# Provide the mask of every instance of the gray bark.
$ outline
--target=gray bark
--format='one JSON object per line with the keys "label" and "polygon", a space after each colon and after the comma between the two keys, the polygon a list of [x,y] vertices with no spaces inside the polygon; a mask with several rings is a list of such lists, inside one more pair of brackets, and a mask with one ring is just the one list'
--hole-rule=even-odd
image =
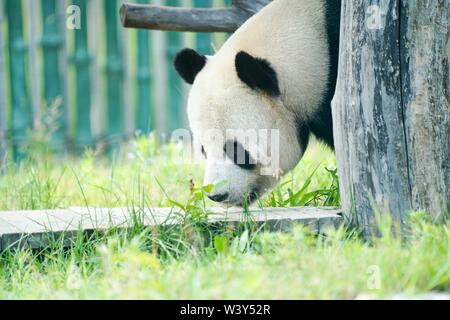
{"label": "gray bark", "polygon": [[[394,222],[403,225],[411,211],[424,210],[434,217],[449,211],[450,191],[450,157],[449,60],[446,48],[449,34],[448,25],[449,0],[414,1],[410,0],[383,1],[358,0],[343,2],[339,75],[335,98],[332,103],[335,141],[343,210],[353,223],[359,225],[365,234],[374,233],[376,229],[375,213],[389,214]],[[377,8],[382,14],[381,23],[377,23]]]}
{"label": "gray bark", "polygon": [[403,106],[404,110],[409,164],[409,175],[411,187],[411,199],[414,210],[428,210],[433,216],[446,213],[450,214],[450,109],[449,52],[445,50],[449,42],[449,29],[450,1],[425,1],[417,0],[415,1],[402,1],[402,37],[401,42],[402,64]]}
{"label": "gray bark", "polygon": [[154,5],[143,5],[128,3],[124,3],[120,10],[121,21],[124,27],[171,31],[211,32],[233,32],[237,29],[249,18],[270,2],[270,0],[234,0],[231,7],[214,9],[202,8],[195,9],[175,7],[170,7]]}

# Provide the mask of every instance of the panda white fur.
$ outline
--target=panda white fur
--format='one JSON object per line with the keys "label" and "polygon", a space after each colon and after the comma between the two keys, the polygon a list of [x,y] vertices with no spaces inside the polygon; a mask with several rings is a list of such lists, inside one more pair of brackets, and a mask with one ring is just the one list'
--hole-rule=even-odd
{"label": "panda white fur", "polygon": [[[211,130],[225,134],[226,129],[279,129],[279,172],[286,173],[294,168],[300,160],[306,148],[311,133],[333,148],[331,109],[330,104],[335,88],[339,43],[340,0],[275,0],[241,26],[214,56],[204,56],[190,49],[183,49],[175,59],[175,67],[183,79],[192,86],[188,101],[188,116],[196,147],[202,150],[206,159],[205,185],[227,182],[209,196],[214,201],[237,205],[253,201],[277,183],[277,171],[273,175],[261,175],[258,169],[257,154],[257,149],[236,137],[228,138],[224,143],[210,137]],[[236,156],[229,156],[230,150],[245,155],[245,162],[236,163]]]}

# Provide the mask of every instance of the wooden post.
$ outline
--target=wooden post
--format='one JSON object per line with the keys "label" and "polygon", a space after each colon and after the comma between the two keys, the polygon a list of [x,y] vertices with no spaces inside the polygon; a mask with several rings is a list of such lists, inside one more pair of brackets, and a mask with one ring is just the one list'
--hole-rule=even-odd
{"label": "wooden post", "polygon": [[[172,66],[177,52],[182,49],[182,38],[180,32],[167,32],[166,37],[167,37],[166,50],[168,77],[168,105],[169,119],[168,128],[169,132],[182,127],[182,112],[181,93],[183,84],[179,76]],[[179,5],[179,0],[166,0],[167,6],[176,7]]]}
{"label": "wooden post", "polygon": [[104,8],[106,23],[106,46],[107,60],[106,65],[107,87],[108,126],[108,139],[110,147],[109,149],[114,152],[118,147],[123,137],[123,133],[124,125],[122,120],[124,116],[123,103],[123,66],[120,37],[118,27],[118,20],[119,22],[117,0],[108,0],[104,2]]}
{"label": "wooden post", "polygon": [[10,74],[10,83],[12,106],[11,115],[13,151],[14,160],[19,160],[24,157],[20,149],[26,139],[27,131],[33,126],[32,117],[32,110],[29,95],[29,85],[27,79],[27,47],[25,43],[23,30],[22,1],[12,0],[6,0],[6,10],[8,18],[9,31],[8,34],[9,54]]}
{"label": "wooden post", "polygon": [[448,39],[448,0],[442,1],[435,0],[425,1],[401,0],[387,1],[357,0],[353,1],[343,1],[339,74],[336,93],[333,103],[334,133],[343,209],[353,222],[360,226],[364,234],[376,233],[375,212],[389,214],[394,222],[402,225],[412,210],[424,210],[434,217],[449,212],[450,190],[450,150],[449,145],[450,127],[448,57],[445,53],[445,46]]}
{"label": "wooden post", "polygon": [[[196,47],[198,51],[199,52],[204,55],[208,55],[211,54],[212,44],[212,39],[211,34],[207,33],[197,33],[196,36]],[[212,5],[212,0],[194,0],[194,4],[196,8],[210,8]]]}
{"label": "wooden post", "polygon": [[405,123],[408,158],[408,170],[411,187],[411,202],[414,210],[426,210],[435,217],[439,214],[450,214],[450,68],[450,52],[446,50],[450,44],[450,0],[439,1],[401,0],[401,33],[400,46],[401,58],[404,119]]}
{"label": "wooden post", "polygon": [[40,92],[41,80],[39,76],[38,55],[38,42],[37,29],[38,23],[36,15],[30,13],[36,12],[36,0],[29,0],[24,2],[23,0],[25,21],[24,22],[24,27],[27,26],[26,34],[28,41],[28,59],[27,70],[30,86],[30,100],[32,111],[32,116],[33,128],[37,128],[41,125],[43,118],[41,111],[41,96]]}
{"label": "wooden post", "polygon": [[[6,109],[6,76],[4,67],[5,59],[4,51],[3,26],[0,22],[0,171],[2,170],[3,166],[6,161],[7,155],[7,144]],[[0,21],[3,21],[4,18],[3,5],[0,5]]]}
{"label": "wooden post", "polygon": [[91,100],[91,133],[97,143],[95,147],[98,152],[104,152],[106,148],[104,139],[106,135],[106,116],[108,111],[106,105],[106,99],[104,79],[105,69],[105,60],[101,55],[102,49],[104,49],[105,37],[104,26],[99,24],[100,21],[104,21],[103,1],[93,0],[88,1],[87,13],[88,43],[90,62]]}
{"label": "wooden post", "polygon": [[[69,89],[68,85],[69,63],[68,49],[67,28],[66,22],[67,10],[67,1],[56,1],[56,13],[58,17],[57,19],[58,23],[57,27],[59,31],[58,33],[60,37],[59,58],[60,84],[62,103],[61,108],[62,106],[63,120],[61,117],[61,121],[64,125],[64,132],[63,132],[66,144],[65,149],[67,150],[71,128],[72,120],[72,116],[69,111],[70,102],[69,101]],[[61,133],[63,130],[61,127]]]}
{"label": "wooden post", "polygon": [[[48,108],[55,108],[53,120],[56,127],[52,137],[53,142],[59,149],[64,145],[66,132],[66,115],[65,102],[63,99],[62,85],[63,83],[60,70],[60,52],[62,44],[62,38],[60,34],[60,28],[59,15],[57,11],[57,0],[41,0],[43,33],[41,43],[43,48],[44,72],[44,90],[45,100]],[[59,98],[60,103],[57,103]]]}
{"label": "wooden post", "polygon": [[73,4],[80,7],[81,21],[81,30],[74,30],[75,34],[75,50],[74,59],[76,74],[76,144],[78,148],[93,146],[94,142],[91,129],[91,93],[90,89],[91,83],[90,70],[91,58],[89,54],[88,41],[87,10],[87,0],[73,0]]}
{"label": "wooden post", "polygon": [[[152,32],[152,54],[153,58],[152,65],[152,73],[155,79],[159,80],[152,83],[153,93],[154,91],[153,101],[155,121],[155,130],[158,135],[162,135],[168,131],[167,125],[169,116],[167,108],[168,102],[168,97],[167,90],[169,83],[167,79],[168,77],[168,71],[166,61],[167,59],[166,54],[167,39],[165,32],[157,31]],[[162,6],[164,0],[155,0],[151,2]]]}
{"label": "wooden post", "polygon": [[[143,134],[147,134],[151,132],[153,128],[152,119],[152,110],[151,85],[152,79],[150,69],[151,56],[150,37],[149,32],[144,30],[138,30],[137,35],[137,43],[138,49],[137,56],[137,96],[136,129]],[[149,0],[139,0],[138,2],[142,4],[147,3]]]}

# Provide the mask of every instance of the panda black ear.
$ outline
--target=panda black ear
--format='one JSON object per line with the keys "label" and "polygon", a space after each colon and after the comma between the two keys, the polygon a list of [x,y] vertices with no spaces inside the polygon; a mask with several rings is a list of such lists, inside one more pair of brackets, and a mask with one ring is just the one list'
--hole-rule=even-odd
{"label": "panda black ear", "polygon": [[254,57],[244,51],[240,51],[236,56],[235,61],[235,65],[237,72],[239,78],[253,90],[260,90],[271,96],[276,97],[280,95],[280,91],[276,71],[272,67],[269,62],[263,59]]}
{"label": "panda black ear", "polygon": [[174,65],[181,78],[189,84],[193,84],[195,79],[197,75],[204,67],[207,61],[206,57],[197,53],[195,50],[189,49],[186,48],[179,52],[176,56],[174,60]]}

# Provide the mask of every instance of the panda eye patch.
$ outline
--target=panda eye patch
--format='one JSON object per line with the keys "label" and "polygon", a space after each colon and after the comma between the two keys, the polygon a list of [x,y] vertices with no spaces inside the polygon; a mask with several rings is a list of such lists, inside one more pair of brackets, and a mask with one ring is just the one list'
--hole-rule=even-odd
{"label": "panda eye patch", "polygon": [[224,147],[224,151],[227,157],[235,163],[236,165],[245,170],[251,170],[255,169],[256,165],[256,161],[252,158],[250,154],[239,142],[235,141],[227,141]]}

